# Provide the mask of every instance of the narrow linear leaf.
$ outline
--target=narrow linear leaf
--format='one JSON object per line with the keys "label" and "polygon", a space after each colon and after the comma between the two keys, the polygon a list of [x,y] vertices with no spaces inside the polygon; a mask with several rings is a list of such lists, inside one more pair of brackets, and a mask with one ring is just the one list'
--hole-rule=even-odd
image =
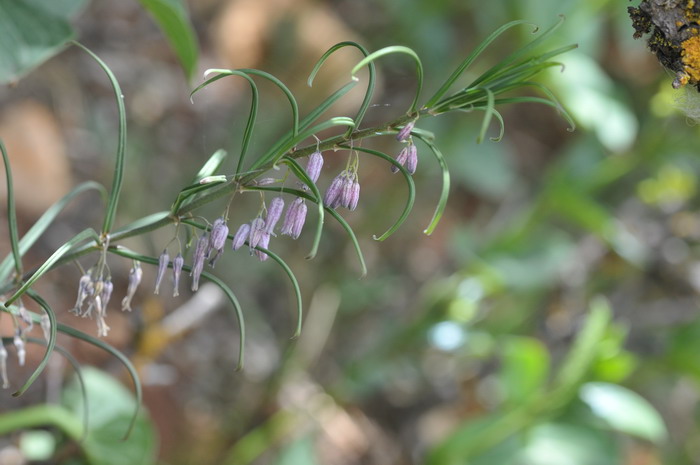
{"label": "narrow linear leaf", "polygon": [[402,174],[406,181],[408,189],[408,193],[406,205],[402,213],[392,226],[384,233],[378,237],[373,235],[374,240],[383,241],[393,234],[406,220],[413,207],[415,199],[415,185],[411,175],[407,171],[404,166],[399,163],[393,158],[388,155],[376,150],[368,149],[360,147],[354,149],[380,158],[385,160],[394,166],[398,168],[399,172]]}
{"label": "narrow linear leaf", "polygon": [[345,230],[350,238],[359,260],[361,268],[361,278],[364,278],[367,274],[367,269],[363,254],[356,236],[354,232],[347,222],[343,219],[341,215],[336,212],[335,209],[325,207],[326,211],[332,215],[340,224]]}
{"label": "narrow linear leaf", "polygon": [[516,20],[508,23],[502,26],[492,33],[474,49],[470,55],[462,62],[452,74],[438,90],[428,101],[424,106],[430,108],[436,104],[444,95],[454,83],[464,72],[493,41],[509,29],[515,26],[523,24],[528,24],[534,26],[537,32],[537,27],[531,23],[523,20]]}
{"label": "narrow linear leaf", "polygon": [[280,265],[291,281],[293,287],[296,300],[297,310],[297,322],[295,330],[291,339],[295,339],[299,337],[301,333],[303,320],[303,308],[301,292],[298,281],[291,269],[278,255],[268,249],[257,246],[256,249],[268,255]]}
{"label": "narrow linear leaf", "polygon": [[[47,209],[41,217],[36,221],[19,242],[19,250],[20,256],[23,256],[48,228],[59,214],[73,198],[85,191],[93,189],[99,191],[105,202],[107,198],[106,189],[100,184],[92,181],[88,181],[77,186]],[[5,281],[9,275],[12,265],[12,257],[8,255],[0,265],[0,282]]]}
{"label": "narrow linear leaf", "polygon": [[192,79],[191,78],[196,69],[198,57],[198,44],[196,35],[189,21],[188,15],[181,0],[138,0],[141,4],[153,17],[167,38],[178,57],[188,79]]}
{"label": "narrow linear leaf", "polygon": [[97,242],[99,242],[99,238],[94,230],[89,228],[76,235],[72,239],[65,243],[54,252],[37,270],[4,304],[5,307],[12,304],[20,297],[42,276],[64,255],[75,246],[85,240],[92,239]]}
{"label": "narrow linear leaf", "polygon": [[[89,429],[89,416],[87,394],[85,383],[80,364],[68,351],[59,345],[55,345],[53,349],[64,357],[72,367],[76,375],[81,392],[81,396],[83,403],[83,434],[79,441],[83,441],[87,436]],[[27,341],[34,344],[47,346],[48,342],[42,339],[28,337]],[[36,314],[32,314],[32,316],[38,323],[39,318]]]}
{"label": "narrow linear leaf", "polygon": [[417,90],[413,101],[409,109],[409,113],[415,112],[417,108],[417,103],[422,89],[423,81],[423,68],[421,60],[413,50],[404,46],[389,46],[374,52],[359,62],[351,71],[351,75],[356,79],[356,74],[362,67],[371,63],[378,58],[391,54],[400,53],[406,54],[412,57],[416,65],[417,79]]}
{"label": "narrow linear leaf", "polygon": [[477,143],[481,143],[485,136],[495,109],[495,99],[494,94],[488,87],[485,91],[487,95],[487,100],[484,117],[483,117],[481,129],[477,138]]}
{"label": "narrow linear leaf", "polygon": [[72,42],[86,52],[96,61],[106,74],[113,88],[117,105],[119,118],[118,133],[118,140],[113,181],[105,216],[102,229],[102,233],[106,235],[110,232],[114,221],[122,186],[125,158],[126,132],[126,119],[124,101],[124,97],[118,82],[115,76],[107,64],[88,48],[77,42]]}
{"label": "narrow linear leaf", "polygon": [[293,120],[292,127],[292,133],[294,137],[299,133],[299,114],[298,105],[293,94],[285,84],[277,78],[271,74],[260,70],[252,69],[238,69],[238,71],[262,77],[270,81],[282,90],[289,102],[291,107]]}
{"label": "narrow linear leaf", "polygon": [[450,175],[448,167],[443,155],[439,149],[429,140],[425,138],[421,135],[417,135],[417,138],[427,145],[434,155],[442,171],[442,185],[440,197],[434,213],[433,217],[428,226],[423,232],[427,235],[431,235],[434,231],[442,216],[446,207],[447,201],[449,196],[450,182]]}
{"label": "narrow linear leaf", "polygon": [[[353,41],[346,41],[336,44],[327,50],[317,62],[309,76],[307,83],[309,87],[312,87],[313,81],[316,75],[329,56],[339,49],[349,46],[357,48],[365,57],[369,56],[369,52],[361,45]],[[367,89],[361,105],[354,119],[355,123],[359,127],[370,104],[374,91],[376,76],[376,68],[373,62],[368,65],[369,76]],[[350,132],[347,132],[346,137],[350,135]]]}
{"label": "narrow linear leaf", "polygon": [[15,207],[13,182],[11,168],[8,155],[3,142],[0,138],[0,148],[6,173],[7,193],[7,216],[11,248],[12,258],[15,270],[18,278],[22,275],[22,267],[17,225],[17,221]]}
{"label": "narrow linear leaf", "polygon": [[[357,83],[357,81],[351,81],[332,94],[300,121],[300,130],[305,129],[317,119],[338,100],[350,91]],[[293,137],[291,130],[282,137],[261,157],[258,162],[253,165],[250,171],[254,171],[262,166],[273,157],[275,153],[280,153],[281,148],[285,146],[289,146],[289,142]],[[265,160],[263,163],[260,160]]]}
{"label": "narrow linear leaf", "polygon": [[220,149],[210,156],[210,157],[205,163],[199,171],[191,183],[195,184],[199,183],[200,180],[206,177],[211,176],[217,173],[221,167],[226,158],[228,154],[226,150]]}
{"label": "narrow linear leaf", "polygon": [[123,440],[128,439],[132,431],[138,416],[143,397],[142,388],[136,369],[128,358],[123,354],[112,346],[105,342],[64,324],[58,323],[57,327],[58,331],[68,335],[76,339],[86,342],[103,350],[109,353],[119,360],[125,367],[129,373],[135,388],[136,406]]}
{"label": "narrow linear leaf", "polygon": [[56,317],[54,312],[44,299],[34,292],[30,290],[26,294],[41,307],[49,318],[50,326],[50,332],[49,339],[46,345],[46,351],[42,359],[33,373],[21,387],[17,391],[12,394],[15,397],[22,395],[33,383],[44,370],[48,362],[56,344],[56,340],[57,324]]}
{"label": "narrow linear leaf", "polygon": [[288,165],[299,179],[307,185],[314,195],[317,206],[318,214],[318,220],[315,234],[311,249],[305,258],[308,259],[312,259],[316,256],[322,234],[325,215],[323,205],[323,199],[317,187],[308,176],[306,172],[295,160],[285,156],[282,161]]}
{"label": "narrow linear leaf", "polygon": [[244,72],[236,70],[218,69],[210,69],[205,72],[205,76],[211,73],[218,73],[218,75],[205,81],[192,91],[190,95],[190,100],[195,93],[220,79],[229,76],[238,76],[247,80],[251,88],[251,105],[241,145],[241,151],[237,165],[236,174],[240,172],[251,140],[257,117],[259,94],[257,86],[254,80]]}
{"label": "narrow linear leaf", "polygon": [[288,141],[275,152],[271,153],[267,158],[262,157],[255,162],[250,170],[254,170],[271,161],[274,165],[291,149],[299,143],[317,133],[335,126],[346,126],[351,128],[355,128],[355,123],[351,118],[345,117],[334,117],[313,127],[304,129],[300,134]]}

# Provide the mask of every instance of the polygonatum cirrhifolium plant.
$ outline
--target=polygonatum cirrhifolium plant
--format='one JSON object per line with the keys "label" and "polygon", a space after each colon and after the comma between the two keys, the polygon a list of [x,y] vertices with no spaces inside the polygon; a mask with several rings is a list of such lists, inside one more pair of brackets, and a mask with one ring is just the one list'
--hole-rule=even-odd
{"label": "polygonatum cirrhifolium plant", "polygon": [[[498,36],[526,21],[513,21],[492,32],[457,68],[427,100],[423,96],[423,66],[415,51],[403,46],[390,46],[370,54],[363,46],[351,41],[335,44],[319,60],[307,80],[310,86],[326,59],[342,47],[356,48],[361,58],[350,70],[349,81],[303,117],[293,94],[280,80],[268,73],[253,69],[213,69],[205,72],[205,81],[193,90],[191,97],[221,79],[238,78],[248,82],[252,96],[251,104],[233,172],[221,171],[228,152],[216,150],[193,178],[192,183],[181,189],[168,210],[147,215],[123,226],[114,227],[125,167],[126,121],[123,97],[118,81],[106,63],[82,45],[75,44],[93,57],[113,86],[119,113],[117,150],[112,185],[109,190],[94,181],[81,184],[47,210],[23,237],[19,238],[14,205],[11,168],[4,145],[0,144],[7,175],[8,197],[7,209],[11,252],[0,264],[0,293],[3,297],[2,313],[10,314],[16,331],[0,345],[0,371],[4,388],[10,385],[6,372],[8,353],[4,344],[15,345],[20,365],[24,363],[24,343],[34,342],[46,345],[44,357],[29,378],[13,393],[20,396],[39,377],[54,350],[61,350],[56,344],[57,331],[87,342],[112,353],[127,367],[135,383],[137,400],[141,401],[141,389],[136,372],[129,359],[99,338],[109,333],[107,310],[114,305],[130,312],[144,272],[155,274],[155,294],[166,294],[166,276],[171,275],[173,296],[177,296],[185,285],[195,292],[203,278],[221,287],[237,317],[240,334],[238,369],[243,368],[245,336],[244,313],[232,288],[214,273],[216,262],[227,249],[245,249],[262,261],[273,259],[293,283],[297,316],[294,337],[302,332],[302,298],[296,276],[282,258],[273,252],[274,244],[283,234],[295,240],[303,234],[313,237],[307,259],[316,256],[327,218],[339,222],[354,246],[363,274],[367,271],[355,232],[340,212],[354,210],[361,201],[360,163],[364,157],[376,157],[387,161],[387,174],[400,173],[409,188],[405,206],[391,227],[375,239],[381,242],[391,236],[407,218],[415,201],[413,175],[425,159],[434,158],[442,172],[442,191],[433,216],[423,233],[430,234],[435,230],[447,203],[450,180],[447,162],[430,132],[420,129],[420,120],[446,113],[480,111],[484,112],[478,140],[482,140],[494,118],[500,125],[500,134],[491,140],[501,140],[505,123],[498,109],[504,105],[529,102],[541,103],[557,109],[573,128],[573,121],[545,86],[531,79],[546,69],[562,66],[552,58],[577,47],[573,44],[543,51],[539,49],[561,22],[541,33],[535,28],[536,37],[531,42],[495,64],[466,85],[459,83],[467,69]],[[70,201],[85,190],[98,190],[107,202],[100,231],[88,227],[58,248],[40,267],[26,271],[21,258],[50,227],[54,219]],[[364,127],[362,122],[374,94],[376,60],[391,54],[403,55],[415,64],[417,90],[405,114],[377,126]],[[56,309],[32,289],[34,284],[53,268],[75,262],[82,271],[76,286],[77,298],[72,313],[96,320],[96,337],[56,321]],[[249,152],[257,121],[259,92],[256,80],[268,80],[283,92],[289,105],[291,119],[288,131],[261,153]],[[148,256],[122,246],[125,239],[172,226],[174,234],[158,257]],[[357,74],[366,67],[369,73],[364,98],[355,116],[321,117],[330,107],[361,82]],[[229,224],[229,209],[247,192],[259,192],[259,212],[243,224]],[[126,259],[132,262],[126,291],[114,289],[108,261]],[[323,170],[324,157],[346,157],[346,166],[338,173],[324,173],[333,179],[323,193],[317,183]],[[367,147],[363,140],[378,137],[394,137],[405,146],[395,155]],[[198,216],[198,210],[209,204],[220,207],[221,214],[209,221]],[[44,331],[44,342],[26,337],[27,329],[38,323]],[[33,300],[43,311],[42,315],[29,311],[22,301]],[[542,97],[512,93],[524,88],[535,88]],[[317,212],[315,222],[307,221],[309,210]],[[332,133],[336,134],[318,139],[319,134]],[[192,240],[181,240],[187,232]]]}

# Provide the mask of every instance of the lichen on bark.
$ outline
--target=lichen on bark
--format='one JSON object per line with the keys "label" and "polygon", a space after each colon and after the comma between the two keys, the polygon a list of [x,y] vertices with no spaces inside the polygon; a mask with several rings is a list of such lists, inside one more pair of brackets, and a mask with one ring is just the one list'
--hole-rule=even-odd
{"label": "lichen on bark", "polygon": [[700,91],[700,1],[696,5],[696,0],[643,0],[638,7],[629,7],[628,11],[635,30],[634,37],[639,38],[648,33],[647,43],[650,49],[657,57],[661,64],[675,73],[673,84],[674,88],[679,88],[687,84],[694,86]]}

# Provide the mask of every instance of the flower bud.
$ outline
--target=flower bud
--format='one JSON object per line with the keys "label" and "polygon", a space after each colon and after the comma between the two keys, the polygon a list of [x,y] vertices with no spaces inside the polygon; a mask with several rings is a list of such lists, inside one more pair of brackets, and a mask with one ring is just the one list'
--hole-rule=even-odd
{"label": "flower bud", "polygon": [[141,281],[142,277],[142,270],[139,262],[135,260],[129,274],[127,292],[121,303],[122,305],[122,311],[126,310],[131,311],[131,301]]}
{"label": "flower bud", "polygon": [[400,130],[396,137],[396,140],[400,142],[404,142],[410,135],[412,130],[413,130],[415,123],[415,121],[410,121]]}
{"label": "flower bud", "polygon": [[184,259],[181,253],[178,254],[173,261],[173,284],[174,288],[173,293],[173,297],[177,297],[179,294],[179,283],[182,270],[184,263]]}
{"label": "flower bud", "polygon": [[316,151],[309,156],[309,158],[306,169],[306,172],[312,182],[316,183],[319,177],[324,161],[321,151]]}
{"label": "flower bud", "polygon": [[251,253],[256,246],[259,245],[262,238],[265,233],[265,222],[262,218],[258,217],[251,222],[249,240],[248,240]]}
{"label": "flower bud", "polygon": [[169,255],[167,251],[168,250],[164,250],[160,256],[159,261],[154,292],[154,294],[159,294],[159,288],[169,263]]}
{"label": "flower bud", "polygon": [[[266,232],[263,232],[259,243],[257,246],[267,249],[269,246],[270,234]],[[269,258],[268,254],[259,250],[255,250],[255,254],[261,261],[265,261]]]}
{"label": "flower bud", "polygon": [[346,208],[350,208],[351,200],[352,202],[353,187],[355,175],[345,177],[343,185],[340,198],[339,205]]}
{"label": "flower bud", "polygon": [[251,228],[251,224],[246,223],[241,225],[234,237],[232,242],[232,246],[233,250],[237,250],[244,245],[245,242],[248,238]]}
{"label": "flower bud", "polygon": [[265,227],[265,232],[269,234],[274,235],[274,228],[279,220],[281,216],[282,212],[284,208],[284,200],[280,197],[275,197],[272,201],[268,210],[266,218]]}
{"label": "flower bud", "polygon": [[[211,232],[211,235],[209,243],[209,252],[214,251],[215,253],[214,257],[210,260],[209,264],[214,268],[215,263],[221,255],[228,235],[229,229],[222,216],[214,222]],[[208,252],[206,256],[210,256]]]}
{"label": "flower bud", "polygon": [[305,222],[307,211],[307,207],[304,199],[297,197],[290,206],[287,211],[281,233],[284,235],[288,235],[294,239],[298,238]]}
{"label": "flower bud", "polygon": [[418,161],[417,154],[417,149],[415,145],[409,143],[408,147],[408,153],[406,163],[406,168],[409,174],[413,175],[416,170]]}
{"label": "flower bud", "polygon": [[[406,146],[401,150],[399,154],[396,158],[396,160],[400,165],[404,166],[406,163],[408,158],[409,152],[409,146]],[[392,172],[395,173],[399,172],[399,168],[396,166],[392,164],[391,169]]]}
{"label": "flower bud", "polygon": [[324,196],[324,203],[327,207],[331,208],[335,208],[339,205],[339,201],[341,196],[346,177],[346,173],[347,172],[343,171],[333,179]]}
{"label": "flower bud", "polygon": [[360,192],[360,185],[356,178],[351,184],[349,202],[347,207],[350,211],[354,211],[358,204]]}

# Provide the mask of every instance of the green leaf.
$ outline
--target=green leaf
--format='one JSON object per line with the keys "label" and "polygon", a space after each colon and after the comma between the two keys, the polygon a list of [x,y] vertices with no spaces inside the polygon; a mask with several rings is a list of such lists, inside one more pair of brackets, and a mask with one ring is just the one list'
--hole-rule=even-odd
{"label": "green leaf", "polygon": [[[66,17],[83,6],[85,0],[66,0],[62,2],[32,2],[13,0],[0,0],[0,83],[7,83],[14,82],[57,53],[65,47],[67,41],[73,37],[73,31]],[[63,6],[59,10],[54,3]]]}
{"label": "green leaf", "polygon": [[420,134],[414,133],[421,141],[427,145],[437,160],[442,172],[442,185],[440,197],[434,213],[433,217],[428,226],[423,232],[427,235],[430,235],[436,228],[445,210],[449,194],[450,184],[450,175],[448,167],[443,155],[439,149],[427,138]]}
{"label": "green leaf", "polygon": [[257,117],[259,94],[256,82],[246,73],[238,70],[216,69],[210,69],[205,72],[205,77],[210,73],[219,73],[215,76],[208,79],[193,90],[190,95],[191,101],[194,94],[209,85],[227,76],[238,76],[247,80],[251,89],[251,105],[241,144],[241,150],[236,170],[237,175],[240,171],[244,160],[251,140]]}
{"label": "green leaf", "polygon": [[[22,238],[19,242],[19,253],[22,257],[47,229],[58,215],[74,197],[83,192],[90,189],[96,189],[105,201],[107,197],[106,191],[102,185],[92,181],[88,181],[77,186],[46,210],[42,215]],[[5,281],[9,275],[13,264],[12,256],[8,255],[0,265],[0,282]]]}
{"label": "green leaf", "polygon": [[[88,406],[91,422],[91,426],[87,436],[80,444],[91,463],[103,465],[153,465],[155,457],[157,440],[153,424],[142,411],[138,416],[133,426],[133,434],[125,441],[121,434],[131,420],[131,416],[139,401],[121,384],[113,377],[95,368],[86,367],[82,370],[87,393]],[[82,414],[84,407],[79,385],[74,381],[64,390],[63,405],[77,416]]]}
{"label": "green leaf", "polygon": [[57,323],[55,313],[45,300],[29,289],[28,294],[30,298],[39,304],[46,313],[49,319],[49,330],[50,332],[49,339],[46,346],[46,351],[38,366],[22,387],[20,387],[15,393],[11,394],[16,397],[22,395],[32,384],[43,371],[47,364],[54,349],[56,343]]}
{"label": "green leaf", "polygon": [[401,215],[395,222],[386,232],[379,236],[373,236],[374,240],[382,241],[386,239],[390,236],[404,223],[412,209],[415,199],[415,185],[411,176],[405,168],[393,158],[381,152],[360,147],[357,147],[356,150],[384,159],[396,167],[403,176],[406,181],[408,188],[408,193],[406,205]]}
{"label": "green leaf", "polygon": [[549,354],[543,344],[538,339],[522,337],[511,337],[506,340],[502,347],[502,367],[499,373],[509,402],[519,404],[527,400],[540,391],[546,382],[549,372]]}
{"label": "green leaf", "polygon": [[325,215],[323,205],[323,200],[317,186],[312,181],[304,169],[293,159],[288,157],[283,157],[282,162],[286,163],[298,178],[307,185],[314,195],[317,206],[318,216],[317,226],[311,250],[305,259],[312,259],[316,256],[322,234]]}
{"label": "green leaf", "polygon": [[72,239],[65,243],[54,252],[35,272],[9,299],[4,302],[4,306],[6,307],[14,302],[20,297],[42,276],[51,269],[56,262],[76,245],[88,239],[99,241],[99,238],[93,229],[86,229],[72,238]]}
{"label": "green leaf", "polygon": [[389,46],[374,52],[359,62],[351,71],[353,79],[357,79],[355,75],[363,66],[371,64],[376,59],[389,54],[400,53],[409,55],[414,61],[416,66],[417,80],[417,90],[413,101],[409,109],[409,113],[415,112],[417,108],[417,103],[422,89],[423,81],[423,69],[421,60],[413,50],[404,46]]}
{"label": "green leaf", "polygon": [[[329,56],[343,47],[350,46],[357,48],[365,57],[369,56],[368,51],[361,45],[353,41],[345,41],[334,45],[318,60],[311,73],[307,81],[308,86],[312,87],[313,81],[316,75]],[[369,74],[368,85],[363,101],[354,120],[356,123],[357,127],[359,127],[370,104],[373,95],[376,77],[375,63],[370,63],[368,67]],[[349,129],[345,137],[349,137],[353,129]]]}
{"label": "green leaf", "polygon": [[75,42],[76,45],[90,55],[98,64],[103,70],[107,76],[113,88],[119,116],[118,131],[118,140],[113,181],[102,229],[102,234],[108,234],[111,230],[115,218],[117,206],[122,186],[125,158],[126,134],[126,116],[124,102],[124,97],[116,77],[106,63],[90,50],[86,47],[79,43]]}
{"label": "green leaf", "polygon": [[198,57],[198,44],[197,39],[188,17],[184,4],[181,0],[138,0],[141,4],[153,17],[167,38],[178,57],[188,79],[190,79],[196,70]]}
{"label": "green leaf", "polygon": [[202,179],[209,176],[216,174],[221,167],[226,158],[228,154],[225,150],[220,149],[213,153],[207,161],[202,167],[195,177],[192,182],[197,183]]}
{"label": "green leaf", "polygon": [[17,277],[22,276],[22,269],[21,256],[19,248],[19,244],[15,206],[13,183],[10,162],[4,144],[0,138],[0,148],[6,173],[7,193],[7,217],[12,256],[12,259]]}
{"label": "green leaf", "polygon": [[668,434],[663,419],[656,409],[646,400],[636,393],[620,385],[598,382],[589,382],[582,386],[580,392],[580,398],[592,408],[593,413],[607,422],[613,429],[654,442],[659,443],[665,440]]}

